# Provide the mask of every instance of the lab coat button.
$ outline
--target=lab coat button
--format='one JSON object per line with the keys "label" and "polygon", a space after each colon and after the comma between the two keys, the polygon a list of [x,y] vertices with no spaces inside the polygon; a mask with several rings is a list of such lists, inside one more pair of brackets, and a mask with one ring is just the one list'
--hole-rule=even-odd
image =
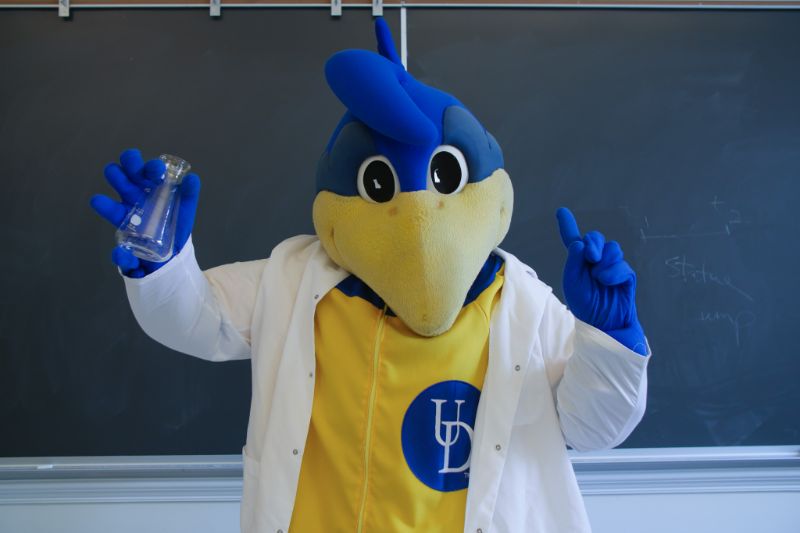
{"label": "lab coat button", "polygon": [[298,449],[293,449],[292,452],[293,455],[298,455],[299,451]]}
{"label": "lab coat button", "polygon": [[319,299],[319,294],[315,294],[314,297],[315,301],[317,299]]}
{"label": "lab coat button", "polygon": [[520,365],[516,365],[515,368],[516,371],[520,371],[521,370],[521,366]]}
{"label": "lab coat button", "polygon": [[501,445],[499,444],[498,443],[495,447],[496,450],[499,451],[501,450]]}
{"label": "lab coat button", "polygon": [[483,533],[483,532],[482,528],[477,528],[476,533]]}

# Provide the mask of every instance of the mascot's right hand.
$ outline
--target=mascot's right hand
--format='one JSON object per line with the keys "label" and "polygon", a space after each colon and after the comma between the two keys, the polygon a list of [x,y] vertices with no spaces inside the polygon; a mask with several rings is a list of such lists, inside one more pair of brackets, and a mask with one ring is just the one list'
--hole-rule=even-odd
{"label": "mascot's right hand", "polygon": [[[165,171],[165,164],[159,159],[150,160],[145,163],[139,149],[128,149],[121,154],[119,163],[110,163],[105,167],[104,172],[107,181],[120,196],[120,202],[101,194],[94,195],[89,202],[93,209],[116,228],[120,226],[131,208],[146,194],[145,190],[157,186],[163,178]],[[189,173],[183,179],[179,188],[179,207],[177,215],[174,254],[178,253],[186,243],[192,230],[200,191],[200,179],[195,173]],[[112,252],[112,260],[126,277],[141,278],[163,266],[166,262],[157,263],[140,259],[121,246],[117,246]]]}

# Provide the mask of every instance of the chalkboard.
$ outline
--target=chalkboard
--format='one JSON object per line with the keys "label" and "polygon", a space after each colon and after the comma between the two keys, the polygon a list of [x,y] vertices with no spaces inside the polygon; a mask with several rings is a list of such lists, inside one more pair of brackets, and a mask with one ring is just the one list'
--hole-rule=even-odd
{"label": "chalkboard", "polygon": [[800,31],[800,12],[640,11],[423,11],[409,17],[410,70],[425,80],[457,94],[499,139],[515,189],[515,209],[511,231],[503,246],[532,266],[559,294],[564,254],[553,215],[557,205],[571,206],[583,230],[597,229],[619,242],[638,275],[637,307],[654,355],[649,367],[650,388],[645,418],[623,447],[653,447],[797,444],[800,440],[800,356],[794,337],[800,317],[800,277],[796,274],[800,248],[794,241],[800,226],[795,210],[800,192]]}
{"label": "chalkboard", "polygon": [[[427,10],[408,11],[409,67],[413,74],[460,97],[499,139],[515,189],[515,215],[504,248],[520,256],[559,292],[563,255],[552,213],[559,204],[572,207],[584,229],[598,229],[620,242],[639,276],[639,311],[653,350],[648,413],[624,447],[647,447],[797,444],[800,431],[800,363],[792,336],[800,290],[794,270],[798,221],[793,215],[800,168],[800,73],[795,66],[800,48],[800,13],[735,11]],[[109,260],[114,231],[87,208],[91,194],[108,190],[101,169],[125,147],[138,146],[149,156],[169,150],[188,159],[204,181],[194,238],[201,267],[264,257],[284,237],[313,231],[310,214],[316,161],[343,109],[325,85],[321,67],[332,52],[351,47],[374,49],[369,10],[348,10],[341,19],[331,19],[324,10],[226,10],[221,20],[212,20],[205,11],[163,10],[77,11],[67,23],[51,12],[4,11],[0,16],[0,151],[5,187],[0,199],[0,317],[0,456],[172,454],[235,454],[244,442],[250,395],[249,362],[209,363],[163,348],[140,331],[128,307],[121,280]],[[388,22],[399,37],[398,13],[387,9]]]}
{"label": "chalkboard", "polygon": [[[160,347],[139,329],[126,301],[123,283],[110,259],[114,229],[92,212],[87,201],[97,192],[112,193],[101,172],[126,147],[138,147],[151,156],[170,151],[186,158],[203,179],[194,240],[202,268],[263,257],[286,236],[313,232],[311,218],[316,162],[343,110],[327,88],[322,67],[331,54],[347,47],[374,48],[370,10],[350,10],[338,21],[321,10],[226,10],[221,20],[210,19],[207,10],[75,11],[71,21],[60,21],[54,12],[0,11],[0,158],[5,189],[0,198],[0,242],[4,243],[0,272],[0,427],[0,456],[171,454],[240,454],[246,433],[250,396],[249,361],[213,364]],[[399,35],[399,13],[386,12],[394,32]]]}

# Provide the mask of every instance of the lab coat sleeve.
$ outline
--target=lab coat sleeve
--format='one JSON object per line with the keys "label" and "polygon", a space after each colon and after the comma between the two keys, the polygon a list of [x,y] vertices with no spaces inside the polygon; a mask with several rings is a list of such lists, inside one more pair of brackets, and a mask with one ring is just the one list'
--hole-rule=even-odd
{"label": "lab coat sleeve", "polygon": [[542,320],[540,335],[546,368],[554,399],[562,432],[568,445],[578,451],[593,451],[612,448],[622,443],[630,434],[643,417],[646,405],[647,379],[647,365],[651,355],[648,345],[646,357],[634,352],[600,330],[577,319],[555,296],[550,293]]}
{"label": "lab coat sleeve", "polygon": [[142,278],[123,277],[130,306],[137,321],[146,334],[161,344],[178,351],[211,361],[223,361],[249,358],[251,353],[250,336],[251,324],[262,273],[267,259],[229,264],[202,271],[196,260],[191,236],[180,252],[161,268]]}

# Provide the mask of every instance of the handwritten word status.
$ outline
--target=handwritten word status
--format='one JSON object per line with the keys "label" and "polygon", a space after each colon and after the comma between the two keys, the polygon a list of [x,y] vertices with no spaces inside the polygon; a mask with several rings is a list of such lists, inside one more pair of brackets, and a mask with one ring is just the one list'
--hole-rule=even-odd
{"label": "handwritten word status", "polygon": [[740,295],[749,301],[754,302],[755,300],[752,296],[734,284],[730,276],[725,274],[721,274],[708,270],[704,262],[699,265],[688,262],[686,256],[673,256],[664,261],[670,273],[669,277],[679,279],[685,283],[694,283],[699,285],[710,284],[715,284],[731,290]]}

